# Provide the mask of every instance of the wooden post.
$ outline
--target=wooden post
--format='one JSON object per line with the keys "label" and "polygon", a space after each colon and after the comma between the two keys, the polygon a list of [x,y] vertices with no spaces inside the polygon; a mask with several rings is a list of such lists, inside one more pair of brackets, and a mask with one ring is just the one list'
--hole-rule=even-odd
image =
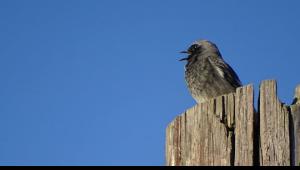
{"label": "wooden post", "polygon": [[209,101],[209,102],[197,105],[176,118],[167,128],[167,140],[166,151],[167,165],[232,165],[232,156],[233,152],[232,143],[232,138],[233,134],[227,128],[225,124],[221,123],[219,118],[216,117],[222,112],[217,112],[216,103],[221,102],[222,98],[215,99]]}
{"label": "wooden post", "polygon": [[293,103],[290,108],[291,108],[292,122],[293,123],[291,129],[292,127],[293,131],[294,143],[291,144],[293,144],[292,147],[293,150],[292,155],[294,155],[294,159],[292,161],[294,166],[295,165],[300,166],[300,85],[296,88],[295,93],[294,101]]}
{"label": "wooden post", "polygon": [[253,102],[254,95],[253,92],[253,86],[246,86],[242,88],[238,88],[236,92],[235,113],[235,125],[234,129],[235,139],[235,143],[234,149],[235,147],[234,165],[240,166],[241,165],[248,165],[246,166],[254,165],[254,133],[255,117]]}
{"label": "wooden post", "polygon": [[300,139],[300,100],[300,86],[296,89],[295,102],[290,107],[283,104],[278,100],[276,88],[276,81],[272,80],[262,81],[260,88],[259,103],[258,113],[255,110],[253,104],[254,94],[252,85],[248,85],[237,89],[236,93],[220,96],[205,103],[198,104],[175,118],[168,126],[166,132],[166,165],[170,166],[203,165],[225,166],[266,165],[299,165],[299,157],[300,152],[298,147]]}
{"label": "wooden post", "polygon": [[289,122],[289,114],[287,106],[283,105],[279,100],[277,96],[277,88],[276,83],[273,79],[269,81],[265,81],[261,84],[260,89],[259,105],[260,125],[260,165],[266,166],[269,165],[290,165],[290,145]]}

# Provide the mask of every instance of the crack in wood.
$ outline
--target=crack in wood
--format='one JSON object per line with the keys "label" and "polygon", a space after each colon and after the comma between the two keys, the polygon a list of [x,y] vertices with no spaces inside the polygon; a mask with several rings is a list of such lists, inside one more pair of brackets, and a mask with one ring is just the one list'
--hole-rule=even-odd
{"label": "crack in wood", "polygon": [[253,101],[254,95],[253,90],[253,86],[249,85],[238,88],[235,93],[230,94],[218,97],[205,103],[198,104],[177,117],[168,125],[166,133],[166,165],[243,165],[299,165],[299,149],[300,119],[300,103],[298,99],[300,92],[300,85],[296,90],[294,103],[290,106],[286,106],[278,100],[277,93],[277,86],[275,80],[266,80],[261,83],[259,95],[258,112],[255,111]]}

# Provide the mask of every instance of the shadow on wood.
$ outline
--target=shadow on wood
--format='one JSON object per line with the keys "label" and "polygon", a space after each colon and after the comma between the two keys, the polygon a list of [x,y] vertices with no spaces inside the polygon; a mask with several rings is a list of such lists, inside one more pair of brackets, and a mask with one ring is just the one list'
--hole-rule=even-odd
{"label": "shadow on wood", "polygon": [[184,165],[209,165],[215,166],[222,165],[226,166],[239,165],[299,165],[299,151],[298,147],[299,142],[300,124],[299,118],[300,110],[300,101],[298,101],[300,91],[300,87],[296,89],[295,101],[292,106],[286,106],[278,100],[276,88],[276,81],[272,80],[267,80],[262,82],[260,88],[258,112],[255,112],[253,104],[253,86],[249,85],[238,88],[235,93],[222,96],[212,99],[205,103],[198,104],[175,118],[168,126],[166,132],[166,165],[171,166]]}

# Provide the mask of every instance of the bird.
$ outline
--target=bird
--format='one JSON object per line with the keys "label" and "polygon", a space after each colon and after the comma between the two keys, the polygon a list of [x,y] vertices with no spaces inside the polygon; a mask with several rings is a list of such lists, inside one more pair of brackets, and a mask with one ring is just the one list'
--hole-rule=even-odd
{"label": "bird", "polygon": [[185,80],[188,87],[190,93],[197,103],[203,103],[213,98],[223,95],[235,92],[238,87],[243,86],[238,76],[231,66],[225,62],[217,46],[212,42],[208,40],[199,40],[191,44],[191,46],[185,51],[180,52],[188,55],[188,56],[179,60],[180,61],[187,61],[185,68]]}

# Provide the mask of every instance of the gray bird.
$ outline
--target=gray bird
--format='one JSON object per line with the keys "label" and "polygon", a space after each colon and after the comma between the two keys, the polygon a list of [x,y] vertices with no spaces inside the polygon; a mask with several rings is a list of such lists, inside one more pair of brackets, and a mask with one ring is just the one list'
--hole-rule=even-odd
{"label": "gray bird", "polygon": [[189,90],[192,96],[198,103],[202,103],[212,98],[222,95],[230,93],[235,92],[236,88],[242,86],[242,84],[239,78],[232,68],[224,61],[216,45],[209,41],[205,40],[201,40],[194,43],[189,47],[187,51],[183,51],[180,53],[185,53],[189,56],[180,60],[181,61],[187,60],[187,64],[185,66],[185,79]]}

